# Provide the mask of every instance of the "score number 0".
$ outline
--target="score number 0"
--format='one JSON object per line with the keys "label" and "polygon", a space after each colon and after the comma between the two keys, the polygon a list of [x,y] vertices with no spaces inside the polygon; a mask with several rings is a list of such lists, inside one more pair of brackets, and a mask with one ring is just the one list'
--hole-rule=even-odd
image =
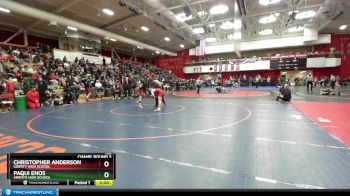
{"label": "score number 0", "polygon": [[[107,167],[105,168],[109,167],[109,161],[105,161],[104,163],[104,167]],[[104,175],[105,178],[108,178],[109,176],[109,172],[105,172]]]}

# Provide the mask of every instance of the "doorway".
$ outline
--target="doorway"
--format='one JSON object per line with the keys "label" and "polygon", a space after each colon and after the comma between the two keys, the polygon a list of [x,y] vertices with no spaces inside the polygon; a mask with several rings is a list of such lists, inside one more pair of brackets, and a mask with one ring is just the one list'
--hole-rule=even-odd
{"label": "doorway", "polygon": [[304,79],[309,73],[313,74],[313,71],[311,70],[302,70],[296,71],[292,70],[294,71],[282,71],[280,72],[281,84],[284,80],[284,83],[287,83],[292,86],[303,86],[304,84]]}

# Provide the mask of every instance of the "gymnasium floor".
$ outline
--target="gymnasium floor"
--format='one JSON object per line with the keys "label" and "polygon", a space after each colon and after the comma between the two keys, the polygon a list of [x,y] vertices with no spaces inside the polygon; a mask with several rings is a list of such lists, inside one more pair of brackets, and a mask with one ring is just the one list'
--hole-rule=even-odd
{"label": "gymnasium floor", "polygon": [[[192,92],[182,92],[175,95],[168,95],[166,99],[167,105],[161,113],[153,112],[154,99],[145,99],[145,109],[136,108],[136,100],[106,100],[68,106],[53,107],[0,114],[0,180],[2,187],[6,187],[6,152],[117,152],[117,180],[112,188],[121,189],[161,189],[165,188],[224,189],[282,189],[324,188],[329,189],[350,189],[350,123],[348,119],[350,112],[350,89],[343,89],[344,95],[338,96],[319,96],[319,88],[308,94],[305,88],[293,88],[293,101],[289,103],[275,102],[276,88],[241,88],[216,96],[212,89],[204,89],[199,96]],[[80,188],[78,187],[58,187],[62,188]]]}

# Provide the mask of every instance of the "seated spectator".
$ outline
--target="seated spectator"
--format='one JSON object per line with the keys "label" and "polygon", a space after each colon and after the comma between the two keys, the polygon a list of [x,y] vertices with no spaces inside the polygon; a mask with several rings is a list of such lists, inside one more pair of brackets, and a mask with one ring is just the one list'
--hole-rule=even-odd
{"label": "seated spectator", "polygon": [[53,101],[52,94],[49,90],[46,90],[43,96],[42,100],[42,104],[45,106],[51,106]]}
{"label": "seated spectator", "polygon": [[64,89],[65,94],[64,101],[65,104],[74,104],[76,102],[76,98],[74,93],[72,87],[67,83]]}
{"label": "seated spectator", "polygon": [[37,91],[35,86],[33,85],[31,89],[27,93],[27,98],[26,96],[27,102],[27,106],[29,109],[33,109],[38,108],[40,107],[39,96],[39,92]]}
{"label": "seated spectator", "polygon": [[276,101],[279,101],[281,99],[284,101],[290,101],[291,99],[291,92],[289,88],[289,86],[290,85],[286,84],[283,86],[284,87],[280,89],[280,94],[277,96]]}
{"label": "seated spectator", "polygon": [[53,101],[54,105],[57,105],[55,106],[59,105],[63,105],[64,104],[63,99],[64,98],[57,93],[54,93],[53,96]]}
{"label": "seated spectator", "polygon": [[57,79],[57,78],[54,73],[51,73],[49,77],[48,78],[50,82],[54,85],[58,85],[59,83]]}

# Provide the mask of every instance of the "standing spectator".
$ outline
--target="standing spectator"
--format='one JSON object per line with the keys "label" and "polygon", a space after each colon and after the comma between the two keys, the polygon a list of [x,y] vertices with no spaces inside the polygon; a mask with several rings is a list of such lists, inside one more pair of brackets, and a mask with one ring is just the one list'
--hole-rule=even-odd
{"label": "standing spectator", "polygon": [[38,79],[38,88],[40,100],[40,107],[41,105],[44,101],[45,93],[48,89],[48,87],[47,82],[43,80],[41,76],[39,76]]}
{"label": "standing spectator", "polygon": [[255,79],[255,85],[257,89],[259,84],[260,79],[260,75],[258,74]]}
{"label": "standing spectator", "polygon": [[267,78],[267,85],[270,86],[271,84],[271,77],[269,75]]}
{"label": "standing spectator", "polygon": [[311,93],[313,90],[313,77],[311,73],[308,73],[310,74],[306,76],[306,82],[307,88],[307,92],[309,92],[309,87],[311,84]]}
{"label": "standing spectator", "polygon": [[124,92],[124,96],[126,100],[129,96],[131,99],[131,89],[130,85],[131,86],[129,77],[127,76],[123,76],[122,80],[122,84]]}
{"label": "standing spectator", "polygon": [[197,94],[199,94],[202,82],[201,81],[199,76],[198,79],[196,81]]}
{"label": "standing spectator", "polygon": [[102,83],[98,80],[96,80],[95,85],[95,86],[97,89],[98,97],[99,95],[102,101],[103,93],[103,87]]}
{"label": "standing spectator", "polygon": [[332,90],[334,90],[336,81],[336,77],[332,74],[331,73],[330,82],[331,82],[331,86]]}
{"label": "standing spectator", "polygon": [[13,82],[12,82],[9,80],[5,80],[6,86],[6,91],[9,95],[10,94],[14,95],[15,89]]}

